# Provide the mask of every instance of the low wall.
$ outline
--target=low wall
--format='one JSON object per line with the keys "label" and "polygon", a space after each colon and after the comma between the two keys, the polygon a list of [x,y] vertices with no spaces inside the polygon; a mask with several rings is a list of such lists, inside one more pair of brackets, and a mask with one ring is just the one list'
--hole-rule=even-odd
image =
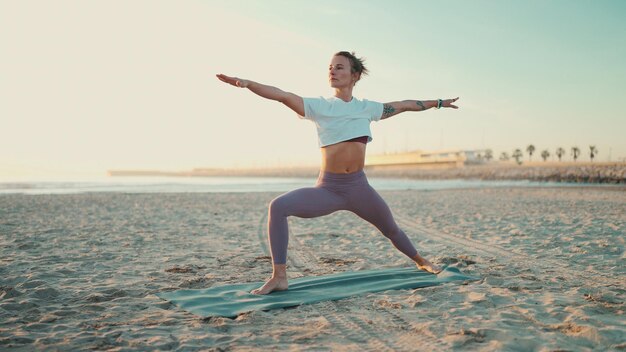
{"label": "low wall", "polygon": [[544,165],[537,163],[529,165],[499,164],[493,164],[467,166],[459,168],[431,170],[418,168],[394,169],[386,169],[378,167],[372,168],[366,167],[367,176],[390,177],[398,177],[418,179],[471,179],[494,180],[522,180],[568,182],[607,183],[626,184],[626,164],[622,163],[586,164],[575,165],[569,164],[559,165],[555,163]]}

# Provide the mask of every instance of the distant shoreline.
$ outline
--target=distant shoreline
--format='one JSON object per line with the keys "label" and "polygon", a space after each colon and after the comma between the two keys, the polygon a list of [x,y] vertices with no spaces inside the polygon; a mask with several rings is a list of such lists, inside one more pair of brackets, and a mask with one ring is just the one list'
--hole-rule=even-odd
{"label": "distant shoreline", "polygon": [[504,164],[494,164],[467,166],[460,168],[429,170],[416,168],[392,169],[373,168],[367,174],[382,177],[402,177],[414,179],[469,179],[492,180],[523,180],[545,182],[595,183],[614,184],[626,184],[626,163],[581,163],[577,164],[571,163],[561,165],[554,163],[543,165],[538,162],[524,165]]}
{"label": "distant shoreline", "polygon": [[[366,166],[365,171],[369,177],[381,177],[419,179],[469,179],[492,180],[517,180],[588,183],[626,184],[626,163],[620,162],[530,162],[519,165],[512,163],[493,162],[479,165],[469,165],[457,168],[425,168],[421,166],[408,165],[388,166]],[[126,170],[108,170],[108,175],[113,177],[122,176],[209,177],[221,176],[280,177],[317,177],[319,173],[319,167],[309,166],[301,167],[229,169],[207,168],[199,168],[188,171]]]}

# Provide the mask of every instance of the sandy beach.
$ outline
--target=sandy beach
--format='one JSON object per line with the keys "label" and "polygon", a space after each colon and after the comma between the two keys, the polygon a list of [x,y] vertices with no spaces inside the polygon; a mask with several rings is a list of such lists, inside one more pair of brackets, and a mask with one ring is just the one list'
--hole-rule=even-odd
{"label": "sandy beach", "polygon": [[[0,195],[0,350],[116,350],[246,351],[261,350],[360,351],[466,350],[481,351],[597,351],[626,349],[625,299],[626,289],[626,188],[499,188],[428,191],[380,191],[401,226],[422,254],[437,263],[453,265],[482,280],[465,284],[453,283],[413,290],[389,291],[286,309],[245,313],[234,319],[216,317],[201,319],[155,296],[156,292],[265,280],[271,273],[266,227],[267,204],[280,193],[241,193],[147,194],[102,193],[51,195]],[[310,219],[290,218],[288,273],[290,278],[349,271],[413,265],[379,231],[350,212],[341,211],[325,217]]]}

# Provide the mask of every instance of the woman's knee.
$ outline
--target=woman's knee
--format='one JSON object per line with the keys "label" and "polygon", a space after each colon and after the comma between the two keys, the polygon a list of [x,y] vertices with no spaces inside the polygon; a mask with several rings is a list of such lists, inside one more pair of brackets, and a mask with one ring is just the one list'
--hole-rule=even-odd
{"label": "woman's knee", "polygon": [[303,192],[292,191],[281,195],[275,198],[270,202],[269,207],[269,211],[270,215],[277,216],[285,216],[285,217],[293,215],[300,203],[302,203],[305,199]]}
{"label": "woman's knee", "polygon": [[404,235],[403,231],[402,231],[398,225],[394,223],[394,224],[384,228],[384,231],[381,231],[384,236],[390,239],[394,239]]}
{"label": "woman's knee", "polygon": [[270,214],[276,216],[286,216],[286,211],[288,207],[286,200],[284,196],[285,195],[282,195],[275,198],[270,201],[268,209]]}
{"label": "woman's knee", "polygon": [[286,193],[274,199],[270,202],[269,209],[270,216],[295,216],[303,218],[311,218],[326,215],[338,210],[345,208],[344,203],[344,199],[337,196],[326,190],[317,188],[303,188]]}

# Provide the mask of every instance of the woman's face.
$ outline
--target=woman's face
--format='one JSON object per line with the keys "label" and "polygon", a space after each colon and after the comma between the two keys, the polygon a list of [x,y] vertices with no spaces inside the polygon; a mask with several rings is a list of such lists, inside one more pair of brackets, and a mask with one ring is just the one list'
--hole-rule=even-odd
{"label": "woman's face", "polygon": [[336,88],[340,88],[353,87],[355,82],[358,80],[359,74],[357,73],[351,74],[351,68],[349,59],[341,55],[333,56],[333,57],[329,66],[329,80],[331,87]]}

